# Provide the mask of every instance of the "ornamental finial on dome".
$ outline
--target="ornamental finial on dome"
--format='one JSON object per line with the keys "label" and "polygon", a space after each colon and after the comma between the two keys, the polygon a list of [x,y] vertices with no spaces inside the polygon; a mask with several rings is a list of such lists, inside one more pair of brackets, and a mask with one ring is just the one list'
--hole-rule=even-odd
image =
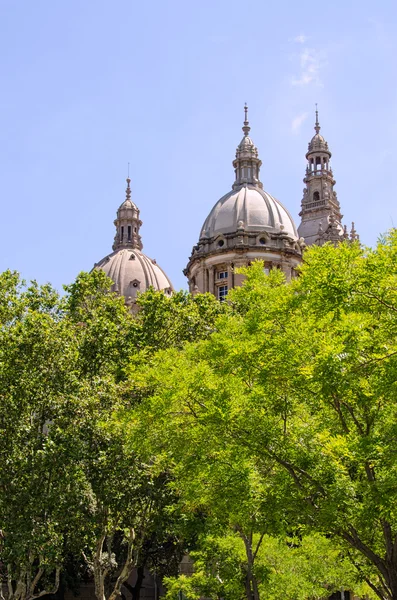
{"label": "ornamental finial on dome", "polygon": [[316,118],[315,126],[314,128],[316,132],[316,134],[319,134],[321,128],[319,124],[318,117],[318,112],[317,103],[315,104],[316,108],[316,112],[315,110]]}
{"label": "ornamental finial on dome", "polygon": [[131,180],[128,175],[126,180],[127,184],[126,193],[126,200],[131,200],[131,191],[130,186]]}
{"label": "ornamental finial on dome", "polygon": [[248,136],[250,129],[248,118],[248,107],[246,102],[244,106],[245,117],[244,124],[242,128],[243,131],[245,136]]}

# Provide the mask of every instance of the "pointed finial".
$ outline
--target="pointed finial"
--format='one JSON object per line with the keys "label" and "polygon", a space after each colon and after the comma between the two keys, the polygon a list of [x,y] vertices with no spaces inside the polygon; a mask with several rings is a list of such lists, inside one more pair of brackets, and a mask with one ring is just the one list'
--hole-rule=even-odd
{"label": "pointed finial", "polygon": [[244,133],[245,136],[248,136],[250,130],[248,118],[248,108],[247,103],[245,103],[244,108],[245,116],[244,125],[242,129]]}
{"label": "pointed finial", "polygon": [[128,176],[126,180],[127,184],[126,193],[126,199],[130,200],[131,196],[130,181],[131,183],[130,177],[129,179],[129,174],[128,172]]}
{"label": "pointed finial", "polygon": [[317,134],[319,133],[321,128],[320,127],[318,119],[318,107],[317,103],[315,104],[316,108],[316,112],[315,110],[316,118],[315,126],[314,128]]}
{"label": "pointed finial", "polygon": [[353,242],[354,241],[358,239],[357,231],[355,229],[355,224],[356,223],[352,222],[352,225],[350,233],[350,238]]}

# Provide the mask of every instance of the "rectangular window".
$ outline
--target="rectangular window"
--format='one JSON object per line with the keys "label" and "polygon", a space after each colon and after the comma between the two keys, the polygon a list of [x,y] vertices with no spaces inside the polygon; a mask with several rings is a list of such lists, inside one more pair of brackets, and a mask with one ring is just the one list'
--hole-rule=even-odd
{"label": "rectangular window", "polygon": [[218,272],[218,279],[226,279],[228,276],[228,272],[226,271],[220,271],[222,272]]}
{"label": "rectangular window", "polygon": [[228,291],[228,285],[218,286],[218,298],[220,301],[224,301],[227,295]]}
{"label": "rectangular window", "polygon": [[121,230],[121,241],[123,241],[124,237],[124,228],[122,225]]}
{"label": "rectangular window", "polygon": [[131,241],[131,227],[132,226],[128,225],[128,241]]}

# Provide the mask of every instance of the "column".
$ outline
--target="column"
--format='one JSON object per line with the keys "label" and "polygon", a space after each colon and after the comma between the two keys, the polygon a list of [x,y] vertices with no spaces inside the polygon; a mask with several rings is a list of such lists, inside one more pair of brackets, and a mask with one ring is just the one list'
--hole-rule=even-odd
{"label": "column", "polygon": [[213,294],[215,294],[214,283],[214,268],[213,266],[209,266],[208,268],[209,278],[209,287],[208,291]]}

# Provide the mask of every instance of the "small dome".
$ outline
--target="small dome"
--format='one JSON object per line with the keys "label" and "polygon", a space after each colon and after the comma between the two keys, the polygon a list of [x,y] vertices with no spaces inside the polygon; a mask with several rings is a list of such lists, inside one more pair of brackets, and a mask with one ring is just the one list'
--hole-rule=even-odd
{"label": "small dome", "polygon": [[258,186],[250,185],[245,185],[238,189],[233,190],[221,198],[213,208],[204,223],[202,229],[201,237],[212,238],[220,234],[232,233],[242,229],[246,231],[265,231],[277,233],[283,232],[292,238],[298,240],[297,230],[291,216],[285,207],[277,200]]}
{"label": "small dome", "polygon": [[328,144],[322,135],[319,133],[321,128],[319,124],[318,117],[318,111],[316,108],[316,120],[314,130],[315,128],[315,134],[312,138],[308,145],[308,154],[314,152],[325,152],[331,156],[329,149]]}
{"label": "small dome", "polygon": [[120,205],[119,210],[126,209],[138,210],[136,205],[131,201],[132,200],[128,198]]}
{"label": "small dome", "polygon": [[322,151],[327,153],[330,154],[328,144],[322,135],[318,133],[316,133],[311,140],[308,146],[308,152]]}
{"label": "small dome", "polygon": [[126,298],[126,301],[134,301],[138,292],[145,292],[150,286],[158,291],[162,290],[166,292],[171,293],[173,289],[172,285],[168,278],[158,264],[144,254],[138,249],[122,248],[103,258],[94,268],[104,270],[106,275],[112,279],[114,283],[112,289]]}
{"label": "small dome", "polygon": [[141,221],[139,209],[131,199],[130,179],[128,176],[127,181],[126,197],[117,211],[117,216],[115,220],[116,232],[113,247],[114,252],[105,257],[95,265],[94,269],[102,270],[113,282],[112,290],[125,298],[125,302],[133,311],[138,309],[134,305],[138,292],[144,293],[150,286],[157,291],[163,291],[170,295],[174,288],[168,278],[156,262],[142,253],[142,242],[140,234]]}
{"label": "small dome", "polygon": [[252,139],[251,139],[248,135],[243,137],[238,147],[238,150],[252,150],[250,149],[257,151],[256,147]]}

